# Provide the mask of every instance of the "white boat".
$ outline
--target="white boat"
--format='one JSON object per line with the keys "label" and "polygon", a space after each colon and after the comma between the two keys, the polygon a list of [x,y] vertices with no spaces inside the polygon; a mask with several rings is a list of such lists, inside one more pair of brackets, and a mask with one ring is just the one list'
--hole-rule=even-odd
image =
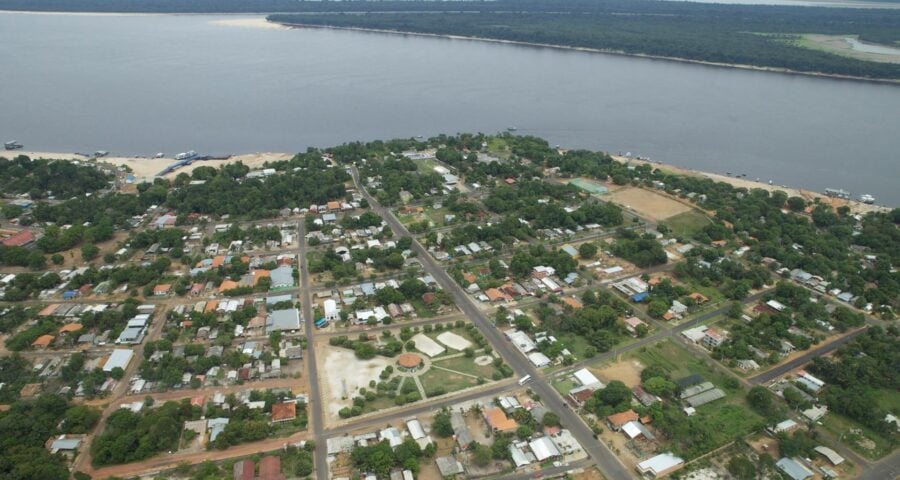
{"label": "white boat", "polygon": [[4,143],[4,148],[7,150],[12,150],[19,149],[23,148],[23,144],[22,144],[17,141],[9,141]]}
{"label": "white boat", "polygon": [[859,196],[859,200],[863,203],[868,204],[874,204],[875,202],[875,197],[869,194],[863,194]]}
{"label": "white boat", "polygon": [[198,155],[196,151],[191,150],[191,151],[184,152],[180,153],[175,156],[175,160],[187,160],[195,157]]}

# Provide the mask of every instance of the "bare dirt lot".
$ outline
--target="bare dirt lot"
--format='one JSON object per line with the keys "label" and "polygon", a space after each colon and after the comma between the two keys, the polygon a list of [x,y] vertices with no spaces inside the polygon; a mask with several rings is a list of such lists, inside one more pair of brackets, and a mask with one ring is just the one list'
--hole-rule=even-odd
{"label": "bare dirt lot", "polygon": [[599,375],[601,379],[606,381],[617,380],[621,381],[630,388],[640,384],[641,381],[640,374],[644,367],[638,360],[627,360],[618,362],[601,369],[590,369]]}
{"label": "bare dirt lot", "polygon": [[624,206],[638,213],[640,216],[649,218],[653,220],[664,220],[668,218],[692,210],[689,206],[651,191],[632,187],[625,187],[612,192],[608,197],[613,202]]}
{"label": "bare dirt lot", "polygon": [[337,347],[332,347],[326,344],[321,344],[316,346],[319,351],[317,356],[319,377],[321,381],[323,409],[328,421],[335,421],[339,419],[338,413],[343,407],[352,405],[352,397],[360,387],[367,387],[371,380],[379,381],[379,375],[386,366],[393,364],[393,360],[383,357],[376,357],[370,360],[358,360],[353,351]]}

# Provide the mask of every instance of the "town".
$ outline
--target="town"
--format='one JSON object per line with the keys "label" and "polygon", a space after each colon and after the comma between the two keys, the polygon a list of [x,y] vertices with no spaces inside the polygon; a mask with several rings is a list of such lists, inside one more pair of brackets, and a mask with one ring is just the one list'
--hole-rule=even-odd
{"label": "town", "polygon": [[218,160],[179,164],[156,175],[143,175],[117,159],[0,158],[2,206],[0,266],[0,477],[14,479],[114,478],[383,480],[561,477],[583,480],[640,478],[765,479],[894,478],[900,471],[900,335],[895,312],[900,306],[900,212],[825,196],[808,198],[775,188],[750,188],[683,174],[634,158],[552,147],[539,138],[502,133],[348,143],[254,165]]}

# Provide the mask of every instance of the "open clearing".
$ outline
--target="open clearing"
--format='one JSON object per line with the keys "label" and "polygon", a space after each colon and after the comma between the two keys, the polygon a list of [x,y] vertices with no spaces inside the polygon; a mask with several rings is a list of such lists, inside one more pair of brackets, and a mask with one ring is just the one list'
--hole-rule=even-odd
{"label": "open clearing", "polygon": [[860,42],[856,36],[838,35],[805,34],[794,42],[799,47],[822,51],[842,56],[861,60],[885,63],[900,64],[900,48],[871,44]]}
{"label": "open clearing", "polygon": [[437,336],[437,340],[441,343],[450,348],[459,351],[461,351],[472,346],[472,343],[459,335],[452,332],[444,332]]}
{"label": "open clearing", "polygon": [[[394,363],[392,359],[378,356],[369,360],[358,360],[353,351],[337,347],[321,346],[321,353],[318,357],[318,367],[323,388],[322,400],[325,404],[324,413],[332,420],[339,419],[338,413],[341,408],[352,405],[352,398],[359,387],[367,387],[371,380],[379,381],[379,375],[384,368]],[[330,374],[326,372],[333,372],[337,374]]]}
{"label": "open clearing", "polygon": [[641,216],[655,220],[664,220],[679,214],[686,212],[691,211],[690,207],[675,200],[651,191],[633,187],[626,187],[613,191],[608,198],[615,203],[622,205],[636,212]]}
{"label": "open clearing", "polygon": [[644,367],[639,361],[630,359],[618,362],[601,369],[592,370],[599,374],[600,378],[608,382],[614,380],[619,380],[629,387],[633,387],[641,383],[640,373]]}
{"label": "open clearing", "polygon": [[677,237],[690,238],[699,231],[706,225],[712,223],[705,215],[695,210],[690,210],[671,217],[665,220],[665,224]]}

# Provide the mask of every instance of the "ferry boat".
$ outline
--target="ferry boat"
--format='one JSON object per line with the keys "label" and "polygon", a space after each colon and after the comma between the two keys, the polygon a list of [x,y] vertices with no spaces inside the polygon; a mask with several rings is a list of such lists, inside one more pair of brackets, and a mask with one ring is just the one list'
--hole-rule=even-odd
{"label": "ferry boat", "polygon": [[7,150],[14,150],[23,148],[23,144],[22,144],[17,141],[9,141],[4,143],[4,148]]}
{"label": "ferry boat", "polygon": [[869,194],[863,194],[859,196],[859,200],[863,203],[868,204],[874,204],[875,202],[875,197]]}
{"label": "ferry boat", "polygon": [[177,154],[174,158],[174,159],[179,161],[192,159],[198,155],[196,151],[191,150],[191,151],[184,152]]}
{"label": "ferry boat", "polygon": [[843,199],[850,199],[850,192],[846,191],[842,189],[826,188],[825,190],[825,194],[830,197],[838,198]]}

